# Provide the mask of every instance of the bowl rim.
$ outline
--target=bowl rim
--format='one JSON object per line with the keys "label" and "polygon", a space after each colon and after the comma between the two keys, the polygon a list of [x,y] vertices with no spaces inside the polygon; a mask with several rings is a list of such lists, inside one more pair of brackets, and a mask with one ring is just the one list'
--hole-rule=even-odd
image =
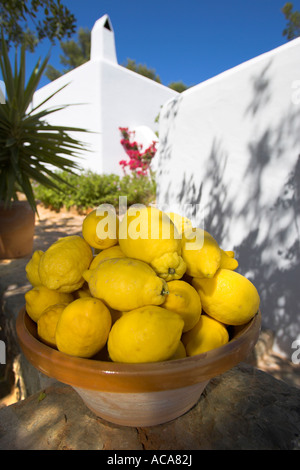
{"label": "bowl rim", "polygon": [[68,355],[41,342],[37,337],[36,324],[28,315],[24,306],[19,312],[16,322],[16,331],[21,349],[29,362],[44,374],[57,380],[75,387],[114,392],[118,391],[127,392],[155,391],[179,388],[183,386],[190,385],[209,380],[213,377],[230,369],[239,363],[250,353],[258,339],[261,326],[261,314],[260,309],[248,323],[237,328],[238,332],[227,344],[201,354],[180,359],[149,363],[128,364],[111,362],[88,358],[82,358]]}

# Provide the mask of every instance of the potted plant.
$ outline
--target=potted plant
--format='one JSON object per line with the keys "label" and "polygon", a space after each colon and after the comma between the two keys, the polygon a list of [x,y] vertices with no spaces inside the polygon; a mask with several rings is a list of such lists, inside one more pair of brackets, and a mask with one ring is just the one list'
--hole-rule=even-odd
{"label": "potted plant", "polygon": [[[21,47],[19,60],[16,50],[14,66],[11,65],[6,43],[2,33],[1,44],[0,70],[6,89],[6,97],[5,104],[0,104],[0,259],[22,257],[32,252],[33,242],[35,217],[37,210],[32,183],[37,182],[47,187],[59,189],[56,183],[62,180],[55,170],[59,169],[72,172],[80,168],[74,159],[79,156],[78,152],[84,150],[84,144],[72,137],[69,133],[73,131],[86,132],[85,129],[52,125],[46,121],[49,115],[66,107],[65,105],[44,109],[44,104],[63,88],[62,87],[38,105],[30,109],[35,92],[49,60],[49,55],[42,61],[38,61],[26,83],[25,82],[25,46]],[[19,201],[18,196],[21,192],[24,200]]]}

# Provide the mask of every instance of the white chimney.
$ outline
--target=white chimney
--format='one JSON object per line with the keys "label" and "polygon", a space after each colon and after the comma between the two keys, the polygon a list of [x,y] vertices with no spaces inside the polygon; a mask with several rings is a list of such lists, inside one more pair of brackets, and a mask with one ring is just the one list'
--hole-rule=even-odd
{"label": "white chimney", "polygon": [[117,60],[115,44],[114,32],[108,15],[104,15],[104,16],[97,20],[94,25],[91,32],[91,51],[90,58],[92,61],[103,60],[103,59],[112,62],[117,63]]}

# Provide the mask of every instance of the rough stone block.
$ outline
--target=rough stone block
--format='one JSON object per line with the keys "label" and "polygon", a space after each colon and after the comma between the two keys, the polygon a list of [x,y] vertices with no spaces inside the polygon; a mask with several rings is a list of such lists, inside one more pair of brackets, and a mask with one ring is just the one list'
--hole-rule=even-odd
{"label": "rough stone block", "polygon": [[157,426],[145,428],[122,427],[108,422],[94,415],[85,405],[77,393],[69,386],[57,383],[38,393],[22,401],[0,409],[0,449],[29,450],[68,450],[214,450],[300,450],[300,391],[247,364],[240,364],[231,370],[211,380],[198,402],[189,412],[170,422]]}

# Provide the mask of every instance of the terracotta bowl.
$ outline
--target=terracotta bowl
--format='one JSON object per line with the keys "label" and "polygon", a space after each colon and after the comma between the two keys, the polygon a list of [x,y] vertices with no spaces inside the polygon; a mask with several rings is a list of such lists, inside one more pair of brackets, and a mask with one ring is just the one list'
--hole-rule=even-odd
{"label": "terracotta bowl", "polygon": [[42,343],[38,338],[36,325],[30,318],[24,308],[19,313],[16,326],[18,338],[24,354],[30,363],[46,375],[73,387],[82,398],[86,405],[98,416],[116,424],[127,426],[143,427],[161,424],[181,416],[196,404],[210,379],[230,369],[246,358],[253,348],[258,338],[261,324],[261,315],[259,311],[248,324],[238,327],[230,327],[230,342],[223,346],[199,355],[182,359],[156,363],[138,364],[123,364],[97,360],[74,357],[65,354]]}

